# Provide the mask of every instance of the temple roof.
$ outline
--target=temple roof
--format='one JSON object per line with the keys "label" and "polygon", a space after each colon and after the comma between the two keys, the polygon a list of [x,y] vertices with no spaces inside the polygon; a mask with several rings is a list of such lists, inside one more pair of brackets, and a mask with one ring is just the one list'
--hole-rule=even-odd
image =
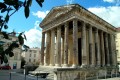
{"label": "temple roof", "polygon": [[78,4],[69,4],[71,5],[67,5],[61,6],[53,7],[47,15],[40,24],[40,27],[42,27],[54,20],[55,22],[56,18],[61,17],[61,15],[67,14],[69,12],[76,9],[77,8],[82,10],[84,12],[82,13],[87,13],[87,15],[94,16],[92,17],[96,19],[94,20],[98,20],[98,21],[103,23],[101,24],[104,24],[112,28],[112,27],[116,28],[115,27],[107,22],[96,15],[86,9]]}
{"label": "temple roof", "polygon": [[68,12],[71,11],[76,4],[70,4],[72,5],[67,5],[63,6],[53,7],[51,10],[43,20],[40,25],[42,26],[45,22],[46,20],[49,21],[55,19],[55,18]]}

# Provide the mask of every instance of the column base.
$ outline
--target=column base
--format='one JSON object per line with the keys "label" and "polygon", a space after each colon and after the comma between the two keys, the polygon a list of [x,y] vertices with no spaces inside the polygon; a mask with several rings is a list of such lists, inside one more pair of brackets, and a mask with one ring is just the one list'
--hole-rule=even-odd
{"label": "column base", "polygon": [[43,66],[43,64],[42,63],[38,64]]}
{"label": "column base", "polygon": [[55,67],[61,67],[60,64],[55,64]]}
{"label": "column base", "polygon": [[95,66],[98,67],[98,68],[102,66],[100,65]]}
{"label": "column base", "polygon": [[52,64],[48,65],[51,66],[55,66]]}
{"label": "column base", "polygon": [[88,66],[84,64],[83,65],[82,63],[81,68],[87,68]]}
{"label": "column base", "polygon": [[69,66],[67,64],[63,64],[64,69],[65,68]]}
{"label": "column base", "polygon": [[107,64],[108,68],[110,65],[111,64]]}
{"label": "column base", "polygon": [[44,66],[48,66],[47,62],[46,64],[45,62]]}
{"label": "column base", "polygon": [[95,67],[95,65],[90,65],[90,67]]}
{"label": "column base", "polygon": [[102,67],[105,67],[105,65],[102,65]]}
{"label": "column base", "polygon": [[72,65],[73,68],[77,68],[78,66],[75,64]]}

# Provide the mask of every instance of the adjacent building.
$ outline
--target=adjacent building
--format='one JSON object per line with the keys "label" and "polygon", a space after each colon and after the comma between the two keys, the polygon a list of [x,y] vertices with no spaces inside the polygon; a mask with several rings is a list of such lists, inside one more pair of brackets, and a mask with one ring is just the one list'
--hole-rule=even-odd
{"label": "adjacent building", "polygon": [[22,54],[22,55],[24,58],[26,62],[26,65],[39,65],[40,59],[40,48],[36,48],[38,47],[34,48],[31,48],[27,50],[29,51],[24,51]]}
{"label": "adjacent building", "polygon": [[[117,59],[116,61],[115,36],[116,28],[110,24],[94,14],[88,11],[88,10],[81,6],[77,4],[72,4],[70,5],[61,6],[57,7],[54,7],[43,20],[40,24],[40,26],[42,29],[42,41],[41,45],[40,62],[39,68],[36,69],[36,71],[42,71],[42,73],[46,72],[49,73],[47,77],[49,78],[50,77],[48,76],[53,74],[54,80],[73,80],[78,79],[82,80],[84,76],[89,77],[97,75],[95,74],[103,75],[109,72],[114,72],[116,69]],[[43,48],[46,47],[46,49]]]}
{"label": "adjacent building", "polygon": [[[13,57],[6,56],[8,57],[8,61],[7,65],[11,66],[11,69],[20,69],[21,67],[21,58],[22,48],[20,45],[19,48],[15,48],[13,51],[14,55]],[[18,41],[18,37],[17,39],[16,34],[14,31],[13,33],[9,34],[9,39],[5,39],[3,35],[1,33],[0,36],[0,40],[3,44],[4,42],[4,49],[5,49],[14,41]],[[7,64],[3,64],[1,65],[5,65]]]}

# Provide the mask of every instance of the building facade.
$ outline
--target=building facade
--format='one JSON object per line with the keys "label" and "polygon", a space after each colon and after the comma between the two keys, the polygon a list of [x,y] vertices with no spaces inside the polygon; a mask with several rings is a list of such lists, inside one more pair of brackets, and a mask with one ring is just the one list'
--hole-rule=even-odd
{"label": "building facade", "polygon": [[[81,79],[83,75],[84,76],[90,76],[90,74],[96,75],[94,74],[99,73],[101,73],[101,75],[106,72],[108,71],[106,70],[102,70],[98,68],[114,67],[116,66],[115,43],[115,34],[116,28],[102,19],[90,12],[81,6],[77,4],[70,4],[72,5],[62,6],[56,7],[52,9],[40,24],[40,26],[42,29],[42,39],[41,48],[40,65],[38,69],[42,68],[41,66],[53,67],[54,76],[54,80],[73,80],[76,78]],[[44,53],[44,47],[46,47],[46,53]],[[56,48],[55,46],[54,44],[56,44]],[[72,75],[72,77],[69,76]]]}
{"label": "building facade", "polygon": [[40,59],[40,48],[30,48],[30,50],[29,48],[27,52],[24,52],[22,53],[27,65],[39,65]]}
{"label": "building facade", "polygon": [[[13,51],[14,55],[13,57],[6,56],[8,57],[8,63],[7,63],[10,67],[11,65],[11,69],[20,69],[21,67],[21,58],[22,48],[20,45],[19,48],[15,48]],[[0,37],[0,41],[4,42],[4,49],[7,49],[10,44],[14,41],[18,41],[18,39],[15,34],[16,33],[12,34],[7,35],[9,36],[9,39],[5,39],[3,35],[1,33]],[[3,64],[2,64],[3,66],[7,64]]]}
{"label": "building facade", "polygon": [[116,47],[117,59],[117,64],[118,62],[120,66],[120,28],[117,28],[116,37]]}

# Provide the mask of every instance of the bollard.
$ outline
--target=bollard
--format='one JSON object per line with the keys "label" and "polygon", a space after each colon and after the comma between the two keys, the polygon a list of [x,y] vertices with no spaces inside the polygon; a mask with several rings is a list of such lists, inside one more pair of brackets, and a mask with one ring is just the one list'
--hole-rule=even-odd
{"label": "bollard", "polygon": [[96,73],[97,80],[98,80],[98,73]]}
{"label": "bollard", "polygon": [[107,73],[105,71],[105,78],[106,80],[106,75]]}
{"label": "bollard", "polygon": [[10,73],[10,80],[11,80],[11,71]]}
{"label": "bollard", "polygon": [[38,80],[38,72],[37,74],[37,80]]}
{"label": "bollard", "polygon": [[117,69],[116,71],[116,78],[117,76]]}
{"label": "bollard", "polygon": [[111,79],[112,77],[112,70],[111,72]]}
{"label": "bollard", "polygon": [[26,80],[26,72],[25,74],[25,80]]}

